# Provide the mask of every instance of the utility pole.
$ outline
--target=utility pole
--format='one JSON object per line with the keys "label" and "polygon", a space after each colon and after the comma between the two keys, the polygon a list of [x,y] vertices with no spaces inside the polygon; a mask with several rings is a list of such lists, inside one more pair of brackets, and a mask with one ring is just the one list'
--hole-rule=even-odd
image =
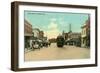
{"label": "utility pole", "polygon": [[69,24],[69,33],[73,32],[72,31],[71,28],[71,24]]}

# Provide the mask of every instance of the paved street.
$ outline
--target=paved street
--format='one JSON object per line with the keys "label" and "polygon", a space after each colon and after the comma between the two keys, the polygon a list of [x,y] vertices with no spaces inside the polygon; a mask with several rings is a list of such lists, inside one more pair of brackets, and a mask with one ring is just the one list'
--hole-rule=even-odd
{"label": "paved street", "polygon": [[39,50],[40,49],[37,49],[33,51],[31,51],[25,52],[25,61],[29,61],[40,60],[51,60],[66,59],[80,59],[89,58],[90,56],[90,49],[86,48],[82,48],[73,46],[68,46],[66,45],[62,48],[57,47],[56,44],[57,43],[53,43],[49,46],[51,47],[44,47]]}

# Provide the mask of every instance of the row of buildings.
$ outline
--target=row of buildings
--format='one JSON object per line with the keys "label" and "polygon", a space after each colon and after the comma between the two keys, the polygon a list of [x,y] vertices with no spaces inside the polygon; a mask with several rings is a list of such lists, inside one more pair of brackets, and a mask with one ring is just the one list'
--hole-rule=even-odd
{"label": "row of buildings", "polygon": [[81,32],[72,32],[71,29],[71,23],[69,26],[69,32],[65,33],[63,30],[62,34],[65,40],[65,44],[70,45],[74,45],[82,47],[90,47],[90,18],[87,18],[89,19],[85,22],[81,28],[82,29]]}
{"label": "row of buildings", "polygon": [[[82,47],[90,47],[90,18],[88,18],[88,20],[82,25],[84,26],[79,27],[82,29],[81,32],[72,32],[71,29],[71,23],[69,27],[69,32],[67,32],[67,33],[63,31],[62,34],[65,40],[65,43],[68,45],[72,44],[70,45],[76,45]],[[37,28],[32,28],[32,26],[26,19],[24,22],[24,32],[25,44],[26,48],[28,45],[28,41],[29,43],[30,39],[35,39],[33,40],[38,39],[47,39],[47,37],[44,37],[44,32]],[[54,39],[52,40],[51,38],[51,41],[54,41]]]}
{"label": "row of buildings", "polygon": [[29,45],[30,40],[42,39],[45,38],[46,40],[46,37],[44,37],[44,32],[41,30],[37,28],[32,28],[32,25],[26,20],[24,20],[24,38],[25,42],[24,40],[25,46],[26,47],[30,46]]}
{"label": "row of buildings", "polygon": [[62,32],[64,33],[62,34],[65,40],[65,44],[68,45],[72,45],[81,46],[81,33],[77,32],[70,32],[66,33]]}

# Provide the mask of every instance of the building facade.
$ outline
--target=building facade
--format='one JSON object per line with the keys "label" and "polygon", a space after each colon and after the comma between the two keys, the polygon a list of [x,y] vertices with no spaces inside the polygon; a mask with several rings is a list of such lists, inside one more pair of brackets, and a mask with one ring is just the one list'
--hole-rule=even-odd
{"label": "building facade", "polygon": [[81,33],[73,32],[68,34],[68,39],[75,39],[80,37],[81,35]]}
{"label": "building facade", "polygon": [[81,44],[81,33],[75,32],[70,32],[68,35],[68,37],[67,44],[71,45],[80,46]]}
{"label": "building facade", "polygon": [[70,23],[69,28],[70,28],[68,33],[65,33],[63,30],[62,34],[63,38],[64,36],[65,44],[68,45],[81,46],[81,33],[79,32],[72,32],[71,28],[71,24]]}
{"label": "building facade", "polygon": [[82,28],[81,37],[81,46],[84,47],[90,47],[90,19],[88,19],[85,23],[81,28]]}
{"label": "building facade", "polygon": [[44,35],[44,33],[45,32],[41,31],[39,33],[39,38],[42,39],[43,39]]}
{"label": "building facade", "polygon": [[40,37],[39,36],[40,30],[37,28],[33,28],[34,39],[35,37],[36,39]]}
{"label": "building facade", "polygon": [[24,36],[25,46],[26,48],[29,47],[29,43],[32,38],[33,35],[32,30],[32,25],[26,20],[24,20]]}
{"label": "building facade", "polygon": [[32,39],[41,39],[41,41],[44,37],[44,32],[37,28],[33,28],[33,30],[34,38]]}

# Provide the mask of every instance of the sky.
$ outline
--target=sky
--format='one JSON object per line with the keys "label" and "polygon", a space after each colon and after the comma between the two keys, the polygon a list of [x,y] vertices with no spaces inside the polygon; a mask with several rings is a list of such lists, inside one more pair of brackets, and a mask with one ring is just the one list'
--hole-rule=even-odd
{"label": "sky", "polygon": [[85,22],[88,18],[88,14],[76,13],[61,12],[46,12],[40,11],[42,12],[34,11],[24,11],[24,16],[25,20],[26,20],[31,24],[33,28],[38,28],[43,31],[44,31],[44,35],[48,37],[50,39],[51,38],[55,38],[64,31],[64,32],[68,32],[69,30],[69,25],[70,23],[71,27],[72,32],[81,32],[82,29],[81,28],[82,24],[83,26]]}

